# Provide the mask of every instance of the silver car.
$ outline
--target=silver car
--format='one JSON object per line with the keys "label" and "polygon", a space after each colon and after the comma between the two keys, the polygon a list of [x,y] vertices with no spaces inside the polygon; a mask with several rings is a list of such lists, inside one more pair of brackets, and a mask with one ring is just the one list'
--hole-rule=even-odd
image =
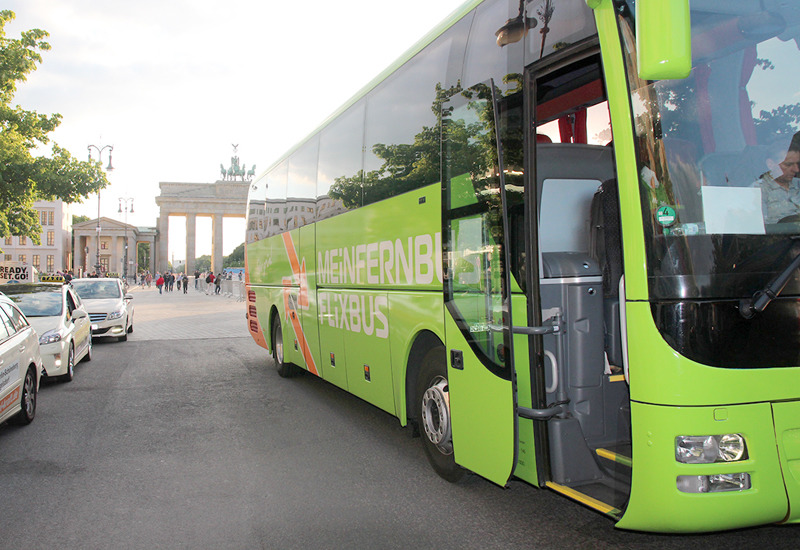
{"label": "silver car", "polygon": [[12,419],[19,424],[28,424],[34,420],[39,386],[42,370],[42,363],[37,335],[21,311],[5,296],[0,293],[0,423]]}
{"label": "silver car", "polygon": [[50,283],[18,283],[4,285],[1,290],[19,307],[38,334],[42,359],[46,375],[50,377],[58,377],[64,381],[73,381],[75,364],[83,360],[90,361],[92,353],[92,339],[89,317],[79,297],[68,284]]}
{"label": "silver car", "polygon": [[126,287],[121,279],[113,278],[80,278],[71,280],[72,286],[79,296],[89,314],[92,334],[94,338],[105,337],[115,337],[120,341],[126,341],[129,333],[133,332],[133,323],[134,309],[132,295],[126,293]]}

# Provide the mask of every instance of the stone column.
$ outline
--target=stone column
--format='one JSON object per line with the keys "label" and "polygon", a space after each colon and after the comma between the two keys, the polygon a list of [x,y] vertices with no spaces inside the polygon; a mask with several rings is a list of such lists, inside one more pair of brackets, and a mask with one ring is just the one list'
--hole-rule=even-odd
{"label": "stone column", "polygon": [[95,270],[94,264],[99,263],[97,257],[97,249],[98,243],[96,235],[90,235],[86,237],[86,244],[89,248],[88,259],[89,259],[88,263],[85,267],[86,273],[90,273]]}
{"label": "stone column", "polygon": [[137,252],[136,237],[132,230],[129,229],[128,231],[127,246],[128,244],[127,265],[128,277],[135,281],[136,277],[136,262],[137,258],[136,256]]}
{"label": "stone column", "polygon": [[113,251],[112,258],[109,268],[109,271],[118,272],[120,277],[123,277],[124,261],[124,254],[125,240],[124,235],[119,235],[114,238],[112,247]]}
{"label": "stone column", "polygon": [[85,251],[86,243],[86,238],[81,236],[75,236],[75,249],[73,254],[72,271],[76,278],[77,277],[81,266],[85,260],[87,255]]}
{"label": "stone column", "polygon": [[167,270],[168,260],[168,242],[169,220],[169,212],[162,212],[158,219],[157,226],[158,231],[156,253],[155,263],[156,269],[162,273]]}
{"label": "stone column", "polygon": [[186,275],[192,275],[195,269],[196,249],[196,214],[192,213],[187,213],[186,218]]}
{"label": "stone column", "polygon": [[212,268],[215,274],[221,273],[223,266],[223,222],[224,216],[220,214],[214,214],[212,218],[213,233],[212,248]]}

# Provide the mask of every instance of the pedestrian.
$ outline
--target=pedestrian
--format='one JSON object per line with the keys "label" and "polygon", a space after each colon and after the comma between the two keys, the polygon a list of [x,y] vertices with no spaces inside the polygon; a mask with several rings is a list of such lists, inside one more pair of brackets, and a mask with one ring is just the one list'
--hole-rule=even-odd
{"label": "pedestrian", "polygon": [[159,294],[162,294],[162,288],[165,282],[163,277],[159,273],[156,283],[157,289],[158,287]]}
{"label": "pedestrian", "polygon": [[214,280],[215,288],[215,294],[220,294],[222,278],[222,273],[218,274]]}
{"label": "pedestrian", "polygon": [[200,272],[199,270],[195,270],[194,274],[195,282],[195,289],[198,290],[198,283],[200,276]]}
{"label": "pedestrian", "polygon": [[186,294],[188,289],[189,281],[188,275],[183,278],[183,293]]}
{"label": "pedestrian", "polygon": [[207,285],[206,288],[206,294],[210,294],[212,285],[213,285],[215,277],[214,276],[213,272],[209,272],[207,275],[205,280]]}

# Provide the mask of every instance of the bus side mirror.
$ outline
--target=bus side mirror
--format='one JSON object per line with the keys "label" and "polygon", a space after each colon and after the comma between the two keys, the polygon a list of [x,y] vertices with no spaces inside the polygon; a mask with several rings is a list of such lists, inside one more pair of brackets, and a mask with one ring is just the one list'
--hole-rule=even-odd
{"label": "bus side mirror", "polygon": [[635,9],[636,37],[636,45],[640,79],[647,80],[680,79],[688,77],[692,66],[689,0],[637,0]]}

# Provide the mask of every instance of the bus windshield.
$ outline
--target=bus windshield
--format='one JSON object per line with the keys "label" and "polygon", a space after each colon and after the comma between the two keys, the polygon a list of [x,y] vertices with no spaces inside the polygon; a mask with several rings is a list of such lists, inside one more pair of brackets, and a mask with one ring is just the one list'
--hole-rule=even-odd
{"label": "bus windshield", "polygon": [[[650,300],[701,299],[729,299],[749,297],[787,267],[800,251],[796,237],[800,232],[800,71],[800,10],[788,3],[766,3],[755,0],[744,0],[734,3],[705,0],[691,0],[693,69],[687,79],[644,82],[637,77],[632,1],[627,14],[620,17],[632,101],[642,210],[646,239]],[[781,295],[800,295],[800,280],[795,273]]]}

